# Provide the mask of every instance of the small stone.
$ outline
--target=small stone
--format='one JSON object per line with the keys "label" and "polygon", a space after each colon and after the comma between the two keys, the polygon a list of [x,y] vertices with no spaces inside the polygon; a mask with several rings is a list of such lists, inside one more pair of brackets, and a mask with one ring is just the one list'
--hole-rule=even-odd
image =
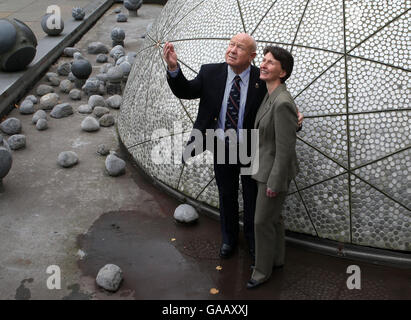
{"label": "small stone", "polygon": [[30,100],[33,104],[37,104],[38,102],[38,98],[33,95],[30,95],[26,97],[25,100]]}
{"label": "small stone", "polygon": [[52,110],[50,114],[51,117],[58,119],[66,117],[73,114],[73,110],[72,106],[68,103],[63,103],[55,106]]}
{"label": "small stone", "polygon": [[5,133],[9,135],[19,134],[20,133],[22,129],[22,125],[20,120],[12,117],[5,120],[0,124],[0,129]]}
{"label": "small stone", "polygon": [[65,151],[60,153],[57,160],[59,165],[65,168],[69,168],[77,164],[79,159],[78,160],[78,156],[75,152],[71,151]]}
{"label": "small stone", "polygon": [[50,93],[41,97],[40,102],[40,108],[44,110],[50,110],[55,106],[58,104],[59,96],[55,93]]}
{"label": "small stone", "polygon": [[75,60],[88,60],[79,52],[77,52],[73,54],[74,61]]}
{"label": "small stone", "polygon": [[117,16],[117,22],[127,22],[128,19],[126,15],[122,13],[119,13]]}
{"label": "small stone", "polygon": [[70,72],[67,78],[69,81],[74,82],[77,80],[76,76],[72,73],[74,72]]}
{"label": "small stone", "polygon": [[96,106],[95,108],[94,106],[93,114],[98,118],[99,118],[106,114],[110,112],[111,111],[107,108],[106,107]]}
{"label": "small stone", "polygon": [[128,76],[131,70],[131,64],[129,62],[125,61],[121,63],[119,67],[120,67],[123,72],[123,74],[125,77],[129,77]]}
{"label": "small stone", "polygon": [[71,69],[75,77],[79,79],[87,79],[90,75],[92,72],[92,67],[89,61],[87,60],[77,60],[73,62],[72,69]]}
{"label": "small stone", "polygon": [[84,114],[88,114],[92,113],[93,110],[92,107],[87,104],[83,105],[80,105],[78,108],[78,112]]}
{"label": "small stone", "polygon": [[125,39],[125,31],[122,29],[118,27],[115,27],[111,32],[111,36],[112,40],[117,41],[121,41]]}
{"label": "small stone", "polygon": [[88,79],[82,88],[82,89],[86,94],[90,96],[98,93],[99,91],[100,81],[96,78],[92,78]]}
{"label": "small stone", "polygon": [[83,8],[78,7],[74,7],[72,10],[72,15],[75,20],[79,21],[83,20],[85,16],[85,12]]}
{"label": "small stone", "polygon": [[47,120],[47,115],[45,111],[43,110],[39,110],[33,115],[32,122],[34,124],[35,124],[39,121],[37,120],[43,119]]}
{"label": "small stone", "polygon": [[89,116],[83,120],[81,124],[81,128],[83,131],[90,132],[98,131],[100,128],[99,122],[93,117]]}
{"label": "small stone", "polygon": [[116,61],[116,65],[119,66],[122,62],[127,61],[126,59],[128,58],[125,56],[123,56],[121,57]]}
{"label": "small stone", "polygon": [[115,120],[113,115],[109,114],[105,114],[99,119],[99,123],[101,127],[109,127],[114,125],[115,124]]}
{"label": "small stone", "polygon": [[104,65],[100,67],[100,73],[107,73],[110,68],[114,66],[110,63],[108,63],[104,64]]}
{"label": "small stone", "polygon": [[69,93],[69,98],[72,100],[81,100],[81,91],[78,89],[72,89]]}
{"label": "small stone", "polygon": [[119,95],[114,95],[110,97],[106,100],[106,102],[107,106],[113,109],[119,109],[122,103],[122,97]]}
{"label": "small stone", "polygon": [[191,223],[195,221],[200,217],[195,209],[195,208],[190,205],[185,204],[181,204],[183,205],[180,205],[176,208],[174,213],[174,217],[177,221],[185,223]]}
{"label": "small stone", "polygon": [[6,148],[5,145],[8,143],[6,142],[2,145],[1,140],[0,143],[0,193],[2,190],[1,191],[2,184],[2,180],[8,173],[11,168],[12,164],[12,156],[10,148],[9,149],[8,144]]}
{"label": "small stone", "polygon": [[33,114],[35,112],[33,102],[30,100],[24,100],[21,104],[19,108],[20,115],[21,114]]}
{"label": "small stone", "polygon": [[17,134],[10,136],[7,142],[12,150],[18,150],[24,148],[26,145],[26,139],[25,135],[20,134]]}
{"label": "small stone", "polygon": [[104,98],[100,95],[93,95],[89,97],[88,103],[93,109],[97,106],[106,107],[106,103]]}
{"label": "small stone", "polygon": [[52,77],[50,78],[51,86],[58,87],[60,85],[61,81],[58,77]]}
{"label": "small stone", "polygon": [[73,83],[69,80],[65,80],[61,81],[59,88],[61,92],[65,93],[69,93],[73,88],[74,87]]}
{"label": "small stone", "polygon": [[122,8],[118,7],[114,10],[114,13],[119,14],[117,13],[121,13],[121,9]]}
{"label": "small stone", "polygon": [[121,175],[125,173],[125,168],[126,164],[124,160],[121,159],[114,154],[114,152],[111,152],[107,157],[105,161],[106,170],[110,176],[114,176],[115,177]]}
{"label": "small stone", "polygon": [[58,74],[56,73],[50,72],[46,74],[46,80],[49,81],[50,81],[50,78],[55,77],[59,78],[58,77]]}
{"label": "small stone", "polygon": [[97,153],[99,154],[103,156],[104,156],[108,155],[110,151],[109,150],[105,144],[101,144],[98,146]]}
{"label": "small stone", "polygon": [[106,92],[106,90],[104,82],[101,81],[99,87],[99,91],[97,92],[101,95],[104,95]]}
{"label": "small stone", "polygon": [[110,56],[116,61],[121,57],[125,55],[125,51],[122,45],[116,45],[110,52]]}
{"label": "small stone", "polygon": [[101,53],[106,54],[110,51],[108,49],[103,43],[99,42],[93,42],[88,45],[88,53],[91,54],[97,54]]}
{"label": "small stone", "polygon": [[122,80],[124,75],[122,70],[119,66],[115,66],[113,67],[112,67],[108,70],[107,75],[108,81],[112,83],[120,83]]}
{"label": "small stone", "polygon": [[68,76],[71,71],[71,63],[67,62],[60,65],[59,66],[57,70],[57,73],[62,76]]}
{"label": "small stone", "polygon": [[108,78],[107,79],[107,74],[103,73],[99,73],[101,74],[97,74],[96,77],[96,78],[105,83],[107,82]]}
{"label": "small stone", "polygon": [[47,94],[55,92],[54,91],[54,90],[51,86],[42,84],[38,86],[36,92],[38,96],[43,96]]}
{"label": "small stone", "polygon": [[73,57],[73,55],[75,52],[79,52],[81,51],[77,48],[71,47],[66,47],[63,52],[65,56],[69,57]]}
{"label": "small stone", "polygon": [[104,54],[98,54],[96,58],[96,62],[101,63],[106,63],[108,60],[108,56]]}
{"label": "small stone", "polygon": [[[5,149],[11,153],[12,152],[10,147],[7,142],[7,140],[3,138],[3,137],[0,133],[0,148],[4,148]],[[1,179],[1,175],[0,173],[0,177]],[[1,160],[1,156],[0,158]],[[1,167],[1,163],[0,166]],[[1,172],[1,169],[0,170]]]}
{"label": "small stone", "polygon": [[96,281],[98,285],[106,290],[113,292],[117,291],[120,286],[121,282],[123,278],[122,274],[122,270],[117,266],[113,264],[106,264],[98,273],[96,279]]}
{"label": "small stone", "polygon": [[40,120],[39,118],[36,124],[36,129],[40,131],[45,130],[48,128],[48,123],[46,119],[41,118]]}

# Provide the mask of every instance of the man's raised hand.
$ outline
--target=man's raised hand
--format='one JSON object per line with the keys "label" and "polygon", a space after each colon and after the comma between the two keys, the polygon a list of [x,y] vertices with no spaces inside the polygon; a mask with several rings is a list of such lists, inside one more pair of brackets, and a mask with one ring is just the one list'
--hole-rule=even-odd
{"label": "man's raised hand", "polygon": [[169,71],[173,71],[177,69],[177,56],[175,52],[173,44],[166,42],[163,49],[164,60],[165,60],[168,66],[168,69]]}

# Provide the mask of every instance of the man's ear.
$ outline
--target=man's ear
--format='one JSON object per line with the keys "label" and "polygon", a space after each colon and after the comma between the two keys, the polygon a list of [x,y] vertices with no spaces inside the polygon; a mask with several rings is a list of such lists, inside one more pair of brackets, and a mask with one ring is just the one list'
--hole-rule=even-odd
{"label": "man's ear", "polygon": [[250,62],[251,64],[252,60],[254,60],[256,56],[256,52],[252,52],[254,53],[251,53],[250,58]]}

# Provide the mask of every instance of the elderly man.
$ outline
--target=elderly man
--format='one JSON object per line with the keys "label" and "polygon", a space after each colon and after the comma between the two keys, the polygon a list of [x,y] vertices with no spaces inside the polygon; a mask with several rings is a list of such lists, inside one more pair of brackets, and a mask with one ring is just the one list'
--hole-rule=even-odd
{"label": "elderly man", "polygon": [[[193,127],[201,132],[204,136],[207,129],[217,129],[228,130],[253,129],[256,113],[267,91],[265,83],[259,79],[260,70],[250,64],[256,55],[256,42],[249,34],[239,33],[231,39],[225,54],[225,63],[219,63],[202,65],[198,74],[193,80],[187,80],[181,70],[173,44],[167,42],[163,49],[164,59],[168,65],[167,77],[168,83],[175,96],[182,99],[200,99],[198,114]],[[240,168],[245,165],[240,163],[217,162],[217,158],[214,154],[214,171],[219,193],[220,218],[222,235],[222,243],[219,254],[223,259],[231,256],[237,247],[239,230],[239,212],[238,197]],[[244,212],[243,220],[244,226],[244,235],[247,241],[249,251],[253,259],[255,254],[254,239],[254,215],[257,192],[257,185],[250,175],[241,175],[241,180],[243,192]],[[192,135],[186,148],[195,140]],[[298,115],[301,123],[303,115]],[[251,139],[246,138],[248,146]],[[229,144],[225,144],[227,152]],[[247,130],[248,137],[251,130]]]}

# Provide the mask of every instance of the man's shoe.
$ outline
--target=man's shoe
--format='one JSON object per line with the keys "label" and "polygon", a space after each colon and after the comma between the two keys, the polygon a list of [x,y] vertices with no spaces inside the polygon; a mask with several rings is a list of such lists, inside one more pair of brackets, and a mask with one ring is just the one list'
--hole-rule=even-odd
{"label": "man's shoe", "polygon": [[262,281],[258,281],[253,279],[251,279],[247,282],[246,287],[248,289],[253,289],[261,285],[266,282],[268,281],[266,280]]}
{"label": "man's shoe", "polygon": [[230,245],[224,243],[221,247],[220,249],[220,253],[219,254],[221,258],[228,258],[232,255],[234,251],[234,247]]}

